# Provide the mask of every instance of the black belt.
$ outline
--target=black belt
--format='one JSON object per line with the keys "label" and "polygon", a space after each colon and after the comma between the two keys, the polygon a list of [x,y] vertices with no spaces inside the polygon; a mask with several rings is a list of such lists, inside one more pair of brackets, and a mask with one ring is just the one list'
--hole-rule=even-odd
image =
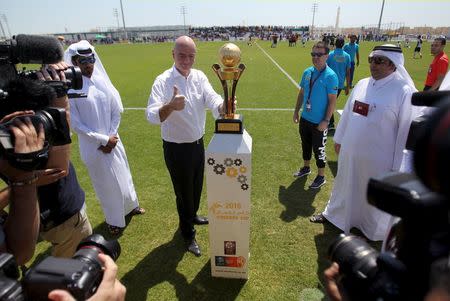
{"label": "black belt", "polygon": [[182,144],[186,145],[191,144],[202,144],[203,142],[203,137],[201,137],[201,138],[192,142],[181,143],[171,142],[167,141],[163,139],[163,142],[169,144],[174,144],[178,145]]}

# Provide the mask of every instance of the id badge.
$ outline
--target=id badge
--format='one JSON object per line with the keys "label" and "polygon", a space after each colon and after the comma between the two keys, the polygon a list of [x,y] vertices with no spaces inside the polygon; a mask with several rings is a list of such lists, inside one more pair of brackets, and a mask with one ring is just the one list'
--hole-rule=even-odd
{"label": "id badge", "polygon": [[308,100],[306,104],[306,109],[308,112],[311,111],[311,104]]}
{"label": "id badge", "polygon": [[353,107],[353,112],[357,113],[363,116],[365,116],[367,117],[369,110],[369,104],[362,102],[356,100]]}

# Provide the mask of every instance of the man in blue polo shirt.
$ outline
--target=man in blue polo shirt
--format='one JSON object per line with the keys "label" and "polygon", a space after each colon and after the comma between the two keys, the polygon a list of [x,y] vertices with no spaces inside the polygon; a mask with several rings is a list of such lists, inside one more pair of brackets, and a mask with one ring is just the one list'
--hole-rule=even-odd
{"label": "man in blue polo shirt", "polygon": [[[349,95],[350,79],[350,75],[351,59],[349,54],[345,52],[342,48],[344,45],[344,40],[341,36],[336,39],[335,45],[336,49],[333,51],[331,51],[327,60],[327,65],[335,72],[338,77],[338,86],[337,97],[339,97],[341,91],[345,88],[345,95]],[[328,129],[334,129],[334,115],[332,115]]]}
{"label": "man in blue polo shirt", "polygon": [[355,56],[356,58],[356,66],[359,66],[359,46],[356,42],[356,35],[351,35],[350,38],[350,43],[346,43],[344,47],[343,46],[343,50],[349,54],[351,59],[350,76],[350,88],[354,87],[353,86],[353,81],[355,66]]}
{"label": "man in blue polo shirt", "polygon": [[[293,175],[297,177],[302,177],[311,173],[310,162],[312,155],[312,151],[314,151],[318,173],[310,188],[315,189],[319,188],[326,183],[324,175],[324,171],[326,162],[326,146],[328,127],[332,114],[335,108],[338,85],[338,78],[336,74],[326,63],[328,58],[329,48],[322,42],[318,42],[313,46],[311,54],[312,58],[313,66],[306,69],[303,74],[300,84],[300,90],[298,95],[293,117],[294,123],[299,123],[299,131],[301,139],[304,166]],[[301,106],[302,110],[301,118],[299,118],[299,112]]]}

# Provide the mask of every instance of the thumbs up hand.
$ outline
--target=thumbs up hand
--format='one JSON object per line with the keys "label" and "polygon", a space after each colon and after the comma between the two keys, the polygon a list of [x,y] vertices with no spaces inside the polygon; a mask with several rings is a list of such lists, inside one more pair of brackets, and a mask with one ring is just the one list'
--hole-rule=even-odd
{"label": "thumbs up hand", "polygon": [[184,109],[186,100],[185,101],[185,96],[181,95],[178,94],[178,89],[175,85],[174,87],[173,94],[170,104],[172,106],[173,110],[180,111]]}

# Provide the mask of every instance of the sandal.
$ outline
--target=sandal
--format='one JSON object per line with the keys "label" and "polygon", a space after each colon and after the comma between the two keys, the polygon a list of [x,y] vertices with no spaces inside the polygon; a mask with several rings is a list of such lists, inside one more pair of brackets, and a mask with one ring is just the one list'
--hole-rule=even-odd
{"label": "sandal", "polygon": [[121,232],[123,228],[117,226],[109,225],[108,223],[107,227],[110,234],[116,236],[114,235],[119,235]]}
{"label": "sandal", "polygon": [[130,213],[131,216],[137,215],[141,215],[145,214],[146,210],[144,208],[137,206],[139,207],[134,208]]}
{"label": "sandal", "polygon": [[322,213],[318,214],[316,214],[311,216],[309,220],[311,221],[309,222],[316,223],[325,223],[327,221],[325,217],[324,217]]}

